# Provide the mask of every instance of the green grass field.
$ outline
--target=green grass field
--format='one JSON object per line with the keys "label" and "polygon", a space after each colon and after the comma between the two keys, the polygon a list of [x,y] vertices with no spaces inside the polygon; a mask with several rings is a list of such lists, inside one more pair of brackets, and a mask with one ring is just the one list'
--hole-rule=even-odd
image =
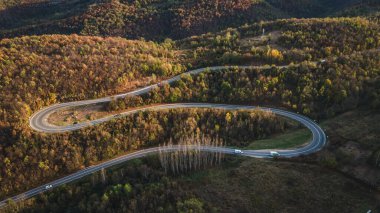
{"label": "green grass field", "polygon": [[297,130],[289,131],[288,132],[281,134],[272,136],[266,139],[258,140],[256,140],[250,143],[251,144],[245,148],[250,149],[284,149],[297,147],[302,145],[306,143],[310,140],[312,136],[311,132],[307,129],[301,129]]}

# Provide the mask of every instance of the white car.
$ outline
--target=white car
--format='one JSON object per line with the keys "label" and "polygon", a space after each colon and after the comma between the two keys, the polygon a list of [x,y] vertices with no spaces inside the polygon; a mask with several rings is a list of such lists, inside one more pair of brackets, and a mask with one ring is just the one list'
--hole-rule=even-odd
{"label": "white car", "polygon": [[166,84],[168,84],[168,81],[164,81],[157,83],[157,85],[158,87],[162,87]]}
{"label": "white car", "polygon": [[243,151],[239,149],[235,149],[234,152],[236,154],[243,154]]}
{"label": "white car", "polygon": [[45,188],[46,190],[52,188],[52,185],[46,185]]}
{"label": "white car", "polygon": [[275,151],[271,151],[270,154],[272,157],[277,157],[281,155],[279,153]]}

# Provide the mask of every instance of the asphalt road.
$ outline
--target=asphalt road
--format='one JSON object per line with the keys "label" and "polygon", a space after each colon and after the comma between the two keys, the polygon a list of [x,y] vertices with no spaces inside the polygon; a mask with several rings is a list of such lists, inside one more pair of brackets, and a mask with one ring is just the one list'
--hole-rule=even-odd
{"label": "asphalt road", "polygon": [[[39,132],[51,133],[55,133],[71,131],[98,124],[119,117],[145,110],[158,110],[180,108],[208,108],[228,110],[257,110],[270,111],[278,115],[283,116],[298,121],[306,127],[312,132],[312,139],[307,145],[297,149],[281,150],[243,150],[242,156],[261,158],[272,158],[269,151],[277,151],[283,157],[296,157],[302,155],[307,155],[318,151],[323,148],[326,143],[326,135],[320,126],[312,120],[300,114],[278,109],[253,106],[232,105],[224,104],[189,103],[166,104],[155,106],[147,107],[110,116],[89,122],[82,123],[66,126],[56,126],[48,123],[47,118],[53,113],[64,108],[99,103],[108,102],[114,98],[121,98],[130,95],[141,95],[148,92],[159,84],[155,84],[150,86],[127,93],[109,97],[91,100],[65,103],[53,105],[45,108],[34,114],[30,119],[30,127]],[[4,207],[11,198],[15,202],[30,198],[36,195],[79,179],[98,171],[127,161],[133,159],[144,157],[148,155],[154,154],[160,151],[168,152],[183,149],[183,146],[173,146],[169,147],[158,147],[141,150],[133,153],[127,154],[111,160],[89,167],[67,176],[56,180],[0,202],[0,207]],[[187,146],[187,149],[198,149],[209,152],[218,152],[228,154],[236,154],[235,149],[222,147],[199,146]],[[188,72],[188,74],[196,74],[206,70],[217,71],[227,67],[212,67],[199,69]],[[164,82],[171,83],[180,79],[180,76],[176,76]],[[240,66],[240,68],[249,68],[246,66]],[[51,184],[51,188],[47,189],[45,188]]]}
{"label": "asphalt road", "polygon": [[[62,110],[69,107],[75,107],[93,104],[108,102],[113,99],[122,98],[128,96],[141,95],[146,94],[153,89],[159,86],[160,82],[137,90],[126,93],[116,95],[97,99],[88,100],[72,102],[63,103],[52,105],[41,110],[31,116],[30,120],[30,127],[37,131],[49,133],[56,133],[61,132],[70,131],[99,123],[105,122],[118,115],[112,116],[107,117],[90,122],[77,124],[65,127],[64,128],[52,125],[47,122],[48,117],[53,113],[57,111]],[[206,71],[214,72],[222,70],[226,68],[237,67],[237,66],[216,66],[214,67],[202,68],[186,72],[185,74],[195,75]],[[181,74],[164,81],[164,83],[172,83],[181,79]],[[240,69],[249,68],[255,68],[260,69],[265,67],[262,66],[238,66]],[[288,66],[277,66],[283,68]],[[126,114],[132,114],[130,113],[123,113]]]}

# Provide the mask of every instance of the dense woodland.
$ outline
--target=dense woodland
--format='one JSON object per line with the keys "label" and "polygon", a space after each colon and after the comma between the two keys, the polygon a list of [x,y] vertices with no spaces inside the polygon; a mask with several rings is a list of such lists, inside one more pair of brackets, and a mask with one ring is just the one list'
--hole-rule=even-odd
{"label": "dense woodland", "polygon": [[269,67],[261,69],[255,68],[242,69],[234,68],[215,72],[209,71],[195,76],[183,75],[181,80],[171,85],[167,84],[157,88],[144,97],[127,97],[123,100],[116,100],[109,103],[108,109],[112,111],[154,103],[193,102],[229,103],[242,104],[280,106],[293,110],[318,119],[333,116],[338,113],[353,109],[361,105],[368,105],[378,109],[380,101],[376,84],[380,78],[379,60],[380,52],[376,51],[339,57],[336,59],[317,64],[308,62],[283,68]]}
{"label": "dense woodland", "polygon": [[0,5],[0,37],[11,37],[23,35],[48,34],[56,33],[63,34],[78,33],[76,34],[103,36],[119,36],[133,39],[143,37],[147,39],[160,40],[170,37],[175,39],[223,29],[262,20],[273,20],[278,18],[303,17],[317,17],[333,15],[337,12],[344,11],[348,14],[354,14],[366,7],[370,8],[377,3],[372,0],[354,0],[350,1],[340,0],[289,0],[285,2],[277,0],[202,0],[180,1],[150,0],[146,1],[134,0],[103,0],[99,1],[89,0],[44,1],[36,0],[9,0]]}
{"label": "dense woodland", "polygon": [[68,101],[99,97],[109,94],[115,93],[153,82],[160,78],[182,73],[185,67],[178,63],[178,52],[170,50],[170,45],[158,45],[152,42],[128,41],[124,39],[112,38],[69,36],[54,36],[28,37],[23,37],[15,39],[5,39],[0,42],[0,116],[2,125],[12,125],[20,119],[27,119],[32,112],[44,106],[61,101]]}
{"label": "dense woodland", "polygon": [[[337,56],[351,54],[356,51],[362,51],[380,47],[380,42],[379,25],[373,21],[374,17],[370,19],[364,18],[336,18],[314,19],[288,19],[266,22],[262,22],[231,29],[217,33],[210,33],[199,36],[195,36],[177,41],[177,45],[182,49],[191,49],[193,52],[191,56],[196,63],[205,66],[209,65],[232,64],[245,64],[248,62],[256,64],[281,64],[298,63],[307,60],[315,61],[333,56]],[[272,38],[271,34],[277,34],[276,38]],[[264,29],[265,35],[262,35]]]}
{"label": "dense woodland", "polygon": [[[163,128],[144,129],[157,126],[145,125],[136,132],[144,130],[144,134],[137,134],[141,139],[128,144],[129,139],[123,136],[107,149],[101,139],[111,137],[110,130],[101,131],[102,126],[92,128],[65,135],[43,135],[31,132],[27,125],[27,120],[32,113],[44,106],[63,101],[77,100],[98,97],[130,89],[140,85],[183,72],[186,68],[183,64],[194,67],[203,66],[192,53],[203,46],[208,47],[208,43],[202,43],[200,37],[194,37],[173,43],[169,40],[161,44],[141,41],[130,41],[119,38],[107,38],[80,36],[64,36],[54,35],[24,37],[12,39],[3,39],[0,43],[2,93],[1,97],[1,161],[5,163],[1,173],[2,185],[2,197],[24,190],[26,186],[37,185],[60,174],[66,174],[88,165],[110,158],[125,151],[137,149],[142,145],[155,145],[167,139],[169,134],[185,134],[181,131],[167,132],[160,136],[154,135]],[[317,45],[310,42],[324,32],[313,35],[306,32],[325,23],[328,30],[324,33],[335,39],[330,43],[318,43],[327,47],[332,46],[331,56],[342,55],[335,59],[331,57],[325,62],[306,62],[300,65],[287,68],[268,67],[262,70],[244,70],[234,69],[222,72],[201,74],[197,76],[183,76],[181,80],[172,86],[166,85],[156,90],[144,99],[134,98],[118,108],[154,103],[186,101],[257,104],[285,107],[318,118],[330,116],[356,107],[361,97],[365,98],[374,108],[378,107],[378,96],[376,92],[368,93],[377,84],[373,81],[378,77],[379,54],[377,50],[365,51],[378,46],[377,25],[360,19],[336,19],[279,21],[262,23],[268,31],[284,28],[283,41],[298,41],[298,49],[314,49]],[[238,38],[258,35],[262,28],[257,24],[222,33],[225,37],[215,35],[210,42],[206,37],[205,41],[217,47],[221,52],[226,47],[239,51]],[[284,126],[264,132],[241,132],[236,136],[222,136],[228,138],[227,143],[243,146],[250,139],[264,136],[277,131],[284,131]],[[344,56],[349,50],[340,48],[350,41],[341,39],[354,36],[354,30],[366,30],[356,41],[356,45],[345,45],[359,52]],[[119,126],[113,126],[114,131],[132,131],[126,122]],[[268,59],[258,56],[260,62],[284,63],[283,61]],[[214,64],[221,62],[216,58],[205,63]],[[260,121],[260,124],[251,123],[253,129],[256,125],[271,126]],[[174,122],[182,123],[183,118],[178,116]],[[303,36],[296,36],[297,32],[305,32]],[[220,128],[214,125],[209,131]],[[321,52],[316,52],[316,57],[320,57]],[[252,53],[253,45],[247,49]],[[373,40],[360,38],[368,38],[373,35]],[[337,28],[341,33],[335,34]],[[248,125],[248,121],[241,121]]]}
{"label": "dense woodland", "polygon": [[[42,149],[40,145],[47,146],[50,139],[34,142],[28,141],[31,131],[28,126],[28,119],[32,113],[44,106],[59,102],[98,97],[130,89],[140,85],[156,81],[161,77],[170,76],[182,72],[184,67],[177,62],[177,53],[171,50],[169,45],[159,45],[152,42],[128,41],[124,39],[112,38],[69,36],[40,36],[24,37],[13,39],[4,39],[0,41],[0,141],[1,183],[2,195],[11,192],[7,186],[13,188],[12,179],[19,179],[15,182],[22,183],[24,178],[33,172],[24,173],[21,177],[18,173],[26,168],[42,168],[48,160],[41,157],[40,153]],[[17,161],[26,162],[25,166],[8,169],[6,165],[18,165]],[[72,155],[71,148],[65,147],[67,155]],[[62,160],[67,158],[56,156]],[[34,155],[29,151],[35,150]],[[56,138],[58,144],[60,139]],[[6,179],[12,181],[7,183]],[[30,182],[35,182],[38,178]]]}
{"label": "dense woodland", "polygon": [[[258,111],[231,112],[216,110],[174,110],[155,112],[143,112],[96,126],[65,134],[43,134],[32,131],[27,125],[30,115],[43,107],[56,103],[100,97],[123,92],[182,73],[189,69],[213,65],[269,65],[262,69],[227,69],[216,72],[206,72],[195,76],[183,75],[181,80],[171,85],[163,84],[145,97],[130,97],[110,102],[108,110],[118,110],[150,104],[181,102],[213,102],[272,106],[299,112],[317,119],[329,119],[347,111],[362,107],[369,112],[378,112],[380,105],[380,50],[379,13],[372,12],[379,6],[377,1],[305,0],[280,1],[276,0],[211,0],[172,1],[154,0],[65,1],[44,3],[37,0],[17,0],[0,2],[0,37],[10,37],[0,40],[0,197],[5,198],[42,184],[48,181],[127,152],[166,143],[171,140],[176,143],[183,137],[202,134],[223,140],[227,146],[245,147],[253,141],[293,128],[294,124],[272,114]],[[182,212],[211,212],[219,210],[196,189],[198,178],[186,188],[179,179],[161,173],[157,158],[153,157],[127,165],[123,170],[108,174],[107,181],[96,175],[88,182],[61,188],[59,193],[38,197],[37,206],[23,211],[44,212],[63,210],[78,211],[122,212],[126,209],[141,211]],[[274,211],[281,209],[275,202],[277,193],[301,199],[300,193],[308,189],[321,190],[322,197],[307,197],[304,206],[316,199],[331,209],[340,204],[330,202],[332,196],[338,196],[353,209],[359,208],[353,202],[363,196],[349,190],[354,183],[343,184],[329,183],[342,189],[336,194],[329,189],[306,186],[306,180],[295,190],[296,180],[304,177],[293,177],[296,164],[290,164],[286,180],[277,186],[289,186],[284,191],[273,188],[270,205],[265,205],[259,194],[240,196],[252,198],[256,206],[244,205],[243,211],[270,209]],[[375,128],[362,128],[373,131],[368,133],[370,142],[361,144],[368,156],[356,159],[342,153],[341,146],[346,143],[345,134],[337,135],[325,153],[311,159],[295,159],[318,164],[345,172],[345,165],[363,164],[372,168],[378,168],[379,146],[373,142]],[[267,184],[256,186],[266,192],[265,187],[271,187],[277,175],[260,176],[246,168],[225,176],[223,180],[236,178],[242,174],[254,178],[253,184],[268,180]],[[289,17],[325,16],[329,14],[344,16],[366,15],[362,17],[295,19]],[[276,171],[275,167],[254,164],[253,168],[265,172],[265,168]],[[232,208],[226,196],[219,195],[225,209]],[[16,36],[46,33],[73,34],[69,35]],[[295,200],[280,200],[294,209]],[[270,64],[291,65],[288,67],[275,67]],[[246,187],[240,186],[230,191],[237,192]],[[308,170],[310,178],[314,176],[313,169]],[[217,186],[209,190],[217,195]],[[360,143],[363,138],[356,138],[354,143]],[[182,39],[173,41],[167,37]],[[129,40],[120,37],[141,39]],[[145,39],[161,42],[146,42]]]}

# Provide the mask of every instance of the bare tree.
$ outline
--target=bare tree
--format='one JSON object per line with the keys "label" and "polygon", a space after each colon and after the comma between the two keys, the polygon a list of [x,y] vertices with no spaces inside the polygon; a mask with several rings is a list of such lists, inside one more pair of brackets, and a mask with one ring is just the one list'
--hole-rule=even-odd
{"label": "bare tree", "polygon": [[103,167],[100,172],[101,172],[102,182],[105,183],[106,181],[105,169]]}
{"label": "bare tree", "polygon": [[[206,167],[217,165],[221,163],[224,156],[221,152],[217,152],[215,151],[217,147],[223,147],[223,141],[218,137],[212,138],[207,136],[203,134],[192,134],[192,135],[185,137],[180,138],[177,143],[178,149],[172,152],[165,151],[160,145],[159,150],[159,158],[160,162],[166,173],[170,171],[174,174],[195,170],[202,168],[208,168]],[[213,149],[212,152],[205,152],[201,150],[202,145]],[[168,143],[163,145],[168,148],[173,147],[172,139],[171,138]]]}

